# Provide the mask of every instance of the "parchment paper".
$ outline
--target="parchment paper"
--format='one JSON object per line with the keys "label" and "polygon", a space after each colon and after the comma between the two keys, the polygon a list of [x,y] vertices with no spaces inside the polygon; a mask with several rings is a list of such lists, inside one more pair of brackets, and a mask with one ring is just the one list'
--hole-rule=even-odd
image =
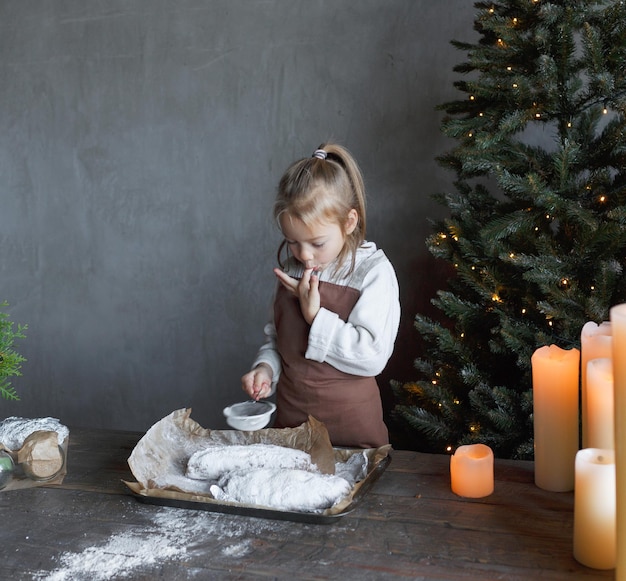
{"label": "parchment paper", "polygon": [[[368,471],[373,470],[380,461],[387,456],[391,446],[374,449],[333,449],[325,425],[310,416],[307,422],[295,428],[279,429],[271,428],[248,432],[235,430],[216,430],[204,429],[190,417],[191,408],[184,408],[175,411],[152,426],[135,447],[128,460],[129,467],[137,482],[124,482],[134,493],[154,497],[224,504],[214,499],[207,488],[210,483],[194,484],[184,476],[188,460],[193,453],[210,445],[246,445],[258,443],[271,444],[303,450],[309,453],[313,461],[323,473],[331,474],[335,473],[335,462],[346,462],[354,453],[365,454],[368,459]],[[358,483],[348,498],[324,512],[330,514],[338,513],[348,505],[358,488]],[[190,491],[189,486],[199,486]]]}

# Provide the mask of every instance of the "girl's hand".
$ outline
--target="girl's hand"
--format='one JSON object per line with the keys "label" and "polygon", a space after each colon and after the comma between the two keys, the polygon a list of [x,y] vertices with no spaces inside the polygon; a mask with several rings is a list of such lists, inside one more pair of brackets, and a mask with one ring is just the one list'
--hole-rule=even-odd
{"label": "girl's hand", "polygon": [[308,324],[311,325],[320,308],[319,277],[316,269],[312,268],[305,269],[302,278],[299,280],[293,278],[276,268],[274,272],[282,285],[299,299],[300,306],[303,316]]}
{"label": "girl's hand", "polygon": [[268,365],[262,363],[242,377],[242,389],[249,395],[251,399],[257,400],[268,397],[271,393],[272,371]]}

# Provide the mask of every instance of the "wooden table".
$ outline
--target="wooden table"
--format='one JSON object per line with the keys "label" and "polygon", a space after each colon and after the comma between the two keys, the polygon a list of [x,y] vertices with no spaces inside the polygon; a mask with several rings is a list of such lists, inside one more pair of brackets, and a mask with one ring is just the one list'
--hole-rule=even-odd
{"label": "wooden table", "polygon": [[473,500],[456,497],[450,490],[449,457],[406,451],[393,451],[391,464],[355,509],[332,524],[309,524],[148,505],[135,500],[121,480],[132,480],[126,461],[141,434],[113,431],[74,429],[70,434],[67,477],[62,485],[0,492],[0,555],[0,579],[98,580],[103,579],[165,580],[208,579],[473,579],[482,580],[587,579],[614,578],[614,571],[596,571],[577,564],[572,555],[573,493],[549,493],[533,484],[533,463],[495,460],[495,492],[485,499]]}

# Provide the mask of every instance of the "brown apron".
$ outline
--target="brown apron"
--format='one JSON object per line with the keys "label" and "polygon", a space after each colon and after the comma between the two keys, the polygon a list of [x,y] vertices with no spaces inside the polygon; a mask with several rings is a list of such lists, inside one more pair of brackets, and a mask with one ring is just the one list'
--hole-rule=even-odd
{"label": "brown apron", "polygon": [[[277,333],[277,345],[282,361],[282,370],[277,387],[277,412],[274,427],[295,427],[307,421],[309,414],[324,423],[334,446],[370,448],[389,444],[387,429],[383,421],[382,405],[378,386],[374,377],[363,377],[342,372],[328,364],[306,359],[304,355],[307,347],[310,327],[303,318],[298,298],[279,285],[274,305],[274,314]],[[337,314],[345,322],[360,295],[357,289],[320,281],[321,306]]]}

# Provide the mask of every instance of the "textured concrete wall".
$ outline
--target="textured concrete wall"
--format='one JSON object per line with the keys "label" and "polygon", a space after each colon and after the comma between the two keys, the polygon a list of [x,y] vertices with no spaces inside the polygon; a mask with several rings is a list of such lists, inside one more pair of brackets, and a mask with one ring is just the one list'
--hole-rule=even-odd
{"label": "textured concrete wall", "polygon": [[276,185],[284,169],[296,158],[309,155],[327,137],[350,147],[363,168],[369,197],[368,237],[384,249],[396,267],[402,291],[403,321],[396,352],[380,381],[389,407],[388,378],[409,379],[417,347],[412,322],[415,312],[427,308],[438,279],[424,245],[429,219],[440,212],[429,196],[449,186],[453,177],[437,167],[434,157],[449,146],[440,133],[436,105],[455,96],[452,66],[464,59],[448,41],[472,39],[473,3],[467,0],[308,0],[56,1],[0,2],[0,300],[9,300],[12,319],[29,325],[28,338],[17,345],[28,359],[21,377],[12,382],[23,399],[18,403],[0,402],[0,416],[56,416],[69,425],[143,430],[175,408],[192,406],[194,418],[206,427],[223,428],[221,408],[242,398],[239,381],[260,343],[274,282],[271,271],[279,238],[270,216]]}

